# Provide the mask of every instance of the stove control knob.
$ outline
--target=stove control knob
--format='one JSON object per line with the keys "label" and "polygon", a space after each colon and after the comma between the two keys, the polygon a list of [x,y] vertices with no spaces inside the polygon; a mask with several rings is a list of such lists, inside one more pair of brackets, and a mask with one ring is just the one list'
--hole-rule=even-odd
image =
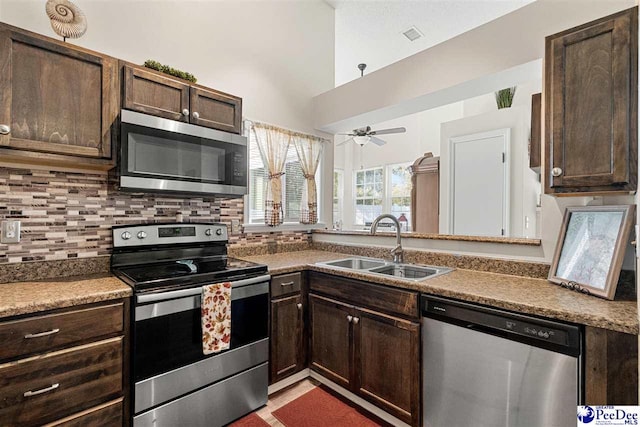
{"label": "stove control knob", "polygon": [[205,235],[207,236],[211,236],[212,234],[212,230],[210,229],[206,229],[205,231]]}
{"label": "stove control knob", "polygon": [[124,240],[129,240],[132,236],[132,234],[130,232],[126,231],[121,234],[121,238]]}
{"label": "stove control knob", "polygon": [[137,238],[139,239],[143,239],[147,237],[147,233],[144,231],[139,231],[137,234]]}
{"label": "stove control knob", "polygon": [[219,236],[221,236],[223,233],[222,229],[220,228],[219,227],[216,231],[216,235]]}

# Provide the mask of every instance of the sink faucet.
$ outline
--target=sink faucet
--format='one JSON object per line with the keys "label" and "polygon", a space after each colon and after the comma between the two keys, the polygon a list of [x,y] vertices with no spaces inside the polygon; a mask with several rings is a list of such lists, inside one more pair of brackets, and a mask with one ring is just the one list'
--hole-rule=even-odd
{"label": "sink faucet", "polygon": [[390,251],[393,256],[393,263],[403,263],[403,250],[401,244],[401,232],[400,225],[398,219],[394,216],[390,214],[381,214],[374,220],[371,226],[371,235],[375,235],[378,225],[381,220],[385,218],[390,219],[394,222],[396,229],[396,240],[397,238],[396,246]]}

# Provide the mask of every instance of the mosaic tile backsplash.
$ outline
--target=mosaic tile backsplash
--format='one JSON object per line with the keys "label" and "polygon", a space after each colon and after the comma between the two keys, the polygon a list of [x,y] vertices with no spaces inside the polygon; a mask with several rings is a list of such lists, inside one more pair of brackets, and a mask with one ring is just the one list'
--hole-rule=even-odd
{"label": "mosaic tile backsplash", "polygon": [[[243,202],[241,198],[189,198],[117,192],[106,176],[61,172],[0,168],[0,220],[16,219],[21,221],[21,242],[16,244],[0,244],[0,263],[16,263],[28,261],[55,260],[101,256],[110,254],[112,244],[111,227],[117,225],[176,221],[177,216],[181,214],[183,222],[221,222],[226,224],[231,232],[231,220],[243,221]],[[299,232],[273,232],[229,234],[232,247],[260,245],[272,246],[293,243],[298,244],[310,242],[310,234]]]}

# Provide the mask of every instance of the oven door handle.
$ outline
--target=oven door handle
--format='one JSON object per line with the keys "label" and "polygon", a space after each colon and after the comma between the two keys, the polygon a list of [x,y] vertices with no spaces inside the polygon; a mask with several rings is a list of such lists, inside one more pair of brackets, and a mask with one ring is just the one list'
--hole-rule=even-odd
{"label": "oven door handle", "polygon": [[[202,286],[181,290],[158,293],[159,294],[141,295],[137,296],[136,299],[137,303],[143,303],[163,301],[173,299],[197,295],[201,295],[202,291]],[[256,277],[231,282],[232,290],[239,288],[269,281],[271,277],[270,275],[264,275]],[[268,289],[267,287],[267,291],[262,293],[267,293]]]}

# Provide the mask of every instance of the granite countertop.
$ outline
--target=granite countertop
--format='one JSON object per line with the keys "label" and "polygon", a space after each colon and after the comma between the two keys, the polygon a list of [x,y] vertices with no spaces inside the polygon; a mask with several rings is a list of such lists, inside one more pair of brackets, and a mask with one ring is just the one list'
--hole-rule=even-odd
{"label": "granite countertop", "polygon": [[316,263],[354,256],[340,253],[308,250],[299,252],[243,257],[245,260],[266,264],[271,274],[280,274],[307,269],[426,293],[505,309],[521,313],[529,314],[627,333],[638,334],[639,329],[637,305],[636,301],[610,301],[564,289],[545,280],[470,270],[459,269],[447,274],[420,282],[416,282],[390,277],[383,277],[362,272],[347,271],[325,266],[314,265]]}
{"label": "granite countertop", "polygon": [[6,317],[32,313],[49,310],[127,297],[132,295],[132,289],[120,280],[110,275],[99,275],[71,277],[62,279],[27,282],[19,282],[0,284],[0,317]]}

